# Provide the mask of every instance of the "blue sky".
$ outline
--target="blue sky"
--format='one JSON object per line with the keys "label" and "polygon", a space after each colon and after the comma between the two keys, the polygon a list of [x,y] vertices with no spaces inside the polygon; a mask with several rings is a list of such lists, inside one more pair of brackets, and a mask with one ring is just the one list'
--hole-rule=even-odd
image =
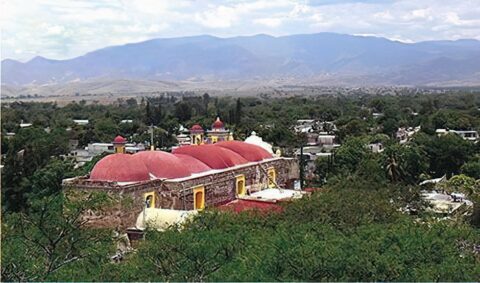
{"label": "blue sky", "polygon": [[312,0],[308,1],[270,0],[235,1],[203,0],[192,1],[178,0],[94,0],[90,1],[54,0],[1,0],[1,47],[2,59],[11,58],[24,61],[38,55],[54,59],[64,59],[79,56],[93,50],[107,46],[136,42],[159,37],[173,37],[204,34],[226,37],[264,33],[276,36],[301,33],[334,32],[361,35],[375,35],[405,42],[414,42],[428,40],[471,38],[480,39],[480,0],[403,0],[399,1],[385,0]]}

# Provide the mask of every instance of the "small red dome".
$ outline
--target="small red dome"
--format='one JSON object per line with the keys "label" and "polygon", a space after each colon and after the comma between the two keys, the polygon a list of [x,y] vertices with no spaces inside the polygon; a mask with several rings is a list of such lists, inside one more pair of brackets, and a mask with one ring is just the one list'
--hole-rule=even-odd
{"label": "small red dome", "polygon": [[250,162],[259,161],[266,159],[272,158],[272,156],[269,152],[262,148],[258,146],[240,141],[224,141],[215,144],[215,146],[226,148],[235,152]]}
{"label": "small red dome", "polygon": [[90,174],[90,179],[93,180],[122,182],[133,182],[150,180],[149,172],[144,163],[132,157],[132,155],[126,154],[118,153],[109,155],[103,158],[95,165]]}
{"label": "small red dome", "polygon": [[174,155],[170,153],[162,151],[141,151],[133,155],[133,158],[140,161],[144,163],[148,170],[150,174],[154,175],[157,178],[165,178],[169,179],[186,177],[191,175],[191,173],[186,166],[183,165],[181,160]]}
{"label": "small red dome", "polygon": [[190,132],[197,133],[202,132],[203,134],[204,130],[199,124],[196,124],[192,126],[190,130]]}
{"label": "small red dome", "polygon": [[218,116],[216,120],[212,125],[212,128],[215,129],[222,129],[224,128],[224,124],[220,119]]}
{"label": "small red dome", "polygon": [[183,154],[172,154],[175,155],[182,162],[183,166],[184,166],[192,173],[199,173],[211,170],[211,168],[207,165],[201,161],[191,156]]}
{"label": "small red dome", "polygon": [[201,161],[213,169],[222,169],[242,164],[249,163],[246,159],[231,150],[213,145],[200,145],[198,146],[186,146],[180,147],[174,150],[173,154],[183,154],[191,156]]}
{"label": "small red dome", "polygon": [[113,143],[126,143],[127,140],[123,137],[119,135],[118,136],[117,135],[113,141]]}

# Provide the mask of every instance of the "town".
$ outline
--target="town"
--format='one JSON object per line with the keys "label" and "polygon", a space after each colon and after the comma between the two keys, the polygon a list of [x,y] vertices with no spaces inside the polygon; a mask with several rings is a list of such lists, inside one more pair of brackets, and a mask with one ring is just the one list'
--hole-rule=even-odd
{"label": "town", "polygon": [[[55,103],[17,102],[2,105],[2,190],[3,208],[14,213],[5,220],[12,226],[46,232],[65,221],[74,227],[67,231],[84,246],[78,254],[84,254],[89,245],[101,254],[101,268],[107,270],[136,264],[137,257],[150,257],[150,250],[159,248],[152,235],[172,235],[171,244],[176,245],[176,238],[186,233],[208,233],[194,223],[226,221],[232,224],[241,221],[240,214],[276,226],[283,222],[302,223],[315,216],[346,227],[378,223],[377,217],[393,217],[416,222],[452,227],[468,225],[461,229],[476,229],[480,216],[477,208],[480,172],[479,145],[480,95],[456,93],[413,95],[359,95],[300,96],[283,98],[227,97],[213,97],[207,94],[179,96],[165,94],[118,101],[112,104],[74,102],[59,108]],[[77,214],[71,218],[59,215],[58,223],[41,224],[46,220],[14,218],[28,211],[35,211],[45,206],[55,214],[55,210],[65,206],[68,199]],[[462,251],[478,259],[480,248],[474,235],[471,241],[462,237]],[[233,249],[241,234],[228,239],[234,246],[220,240],[213,249]],[[2,271],[9,276],[16,274],[15,267],[7,264]],[[64,278],[62,274],[46,270],[46,278]],[[211,258],[223,263],[228,271],[228,258]],[[316,206],[309,216],[303,214],[310,205]],[[353,209],[351,216],[333,216]],[[127,275],[118,272],[115,278],[125,280]],[[254,232],[263,228],[248,224]],[[108,231],[115,231],[115,237],[107,236]],[[52,237],[63,237],[52,230]],[[444,241],[451,241],[450,236],[443,236]],[[224,229],[223,224],[214,229]]]}
{"label": "town", "polygon": [[480,274],[480,10],[478,1],[387,0],[201,0],[17,0],[0,2],[1,63],[0,72],[0,171],[1,175],[0,282],[479,282]]}

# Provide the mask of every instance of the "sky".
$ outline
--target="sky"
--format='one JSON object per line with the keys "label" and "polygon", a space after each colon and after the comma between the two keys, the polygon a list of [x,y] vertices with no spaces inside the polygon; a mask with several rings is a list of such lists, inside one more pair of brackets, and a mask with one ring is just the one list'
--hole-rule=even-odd
{"label": "sky", "polygon": [[362,0],[318,0],[302,1],[280,0],[167,0],[75,0],[1,0],[0,10],[1,46],[2,60],[7,58],[25,61],[39,55],[52,59],[63,59],[72,58],[103,47],[142,41],[153,38],[176,37],[206,34],[222,37],[229,37],[264,33],[276,36],[304,33],[333,32],[360,35],[374,35],[404,42],[415,42],[429,40],[454,40],[462,38],[472,38],[480,40],[480,0]]}

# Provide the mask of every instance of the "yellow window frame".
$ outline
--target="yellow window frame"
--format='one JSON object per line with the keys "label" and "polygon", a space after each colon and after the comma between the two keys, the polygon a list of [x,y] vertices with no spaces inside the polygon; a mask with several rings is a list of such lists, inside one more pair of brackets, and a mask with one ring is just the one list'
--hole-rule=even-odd
{"label": "yellow window frame", "polygon": [[268,183],[268,187],[271,188],[275,188],[276,186],[276,171],[274,167],[271,167],[267,169]]}
{"label": "yellow window frame", "polygon": [[[245,177],[244,175],[238,175],[237,177],[236,175],[235,190],[237,196],[242,196],[246,194],[246,190]],[[242,182],[241,188],[239,187],[239,183]]]}
{"label": "yellow window frame", "polygon": [[156,201],[156,192],[154,191],[146,193],[144,195],[144,202],[146,205],[146,201],[149,196],[153,197],[152,198],[151,205],[150,203],[150,208],[155,208],[156,206],[155,207]]}
{"label": "yellow window frame", "polygon": [[[203,210],[205,207],[205,190],[204,186],[200,186],[193,189],[193,193],[194,209],[197,210]],[[197,194],[200,193],[202,194],[201,197],[200,201],[197,200]]]}

